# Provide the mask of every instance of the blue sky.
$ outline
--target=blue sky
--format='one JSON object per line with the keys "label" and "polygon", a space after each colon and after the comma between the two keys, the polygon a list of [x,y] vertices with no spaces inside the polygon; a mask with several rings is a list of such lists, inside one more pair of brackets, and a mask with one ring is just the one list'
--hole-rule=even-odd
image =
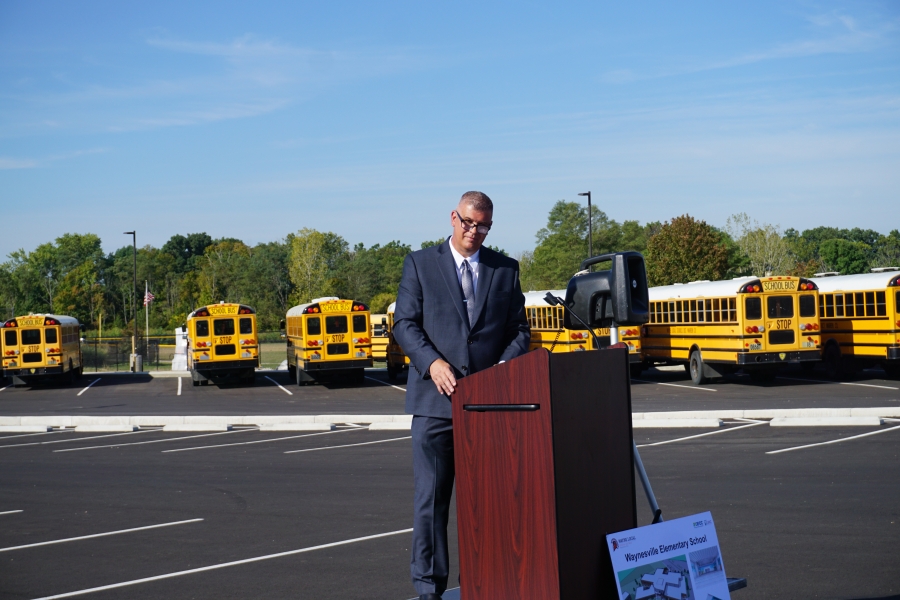
{"label": "blue sky", "polygon": [[108,252],[131,241],[120,232],[137,229],[139,245],[162,245],[172,234],[204,231],[253,243],[275,240],[304,227],[336,232],[353,244],[400,241],[414,245],[449,233],[449,213],[462,191],[480,188],[495,200],[495,226],[488,241],[514,253],[531,249],[553,203],[591,189],[595,205],[616,220],[663,221],[685,213],[722,227],[729,215],[743,211],[760,221],[800,230],[821,225],[871,228],[884,233],[900,226],[900,6],[897,2],[603,3],[454,2],[448,3],[23,2],[0,2],[0,206],[0,258],[19,247],[29,250],[66,232],[97,232]]}

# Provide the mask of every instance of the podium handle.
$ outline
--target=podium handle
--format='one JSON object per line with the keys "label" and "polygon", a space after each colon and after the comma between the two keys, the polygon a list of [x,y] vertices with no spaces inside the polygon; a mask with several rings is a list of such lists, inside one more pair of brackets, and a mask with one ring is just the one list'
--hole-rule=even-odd
{"label": "podium handle", "polygon": [[540,409],[540,404],[484,404],[476,405],[468,404],[463,406],[464,411],[479,412],[525,412],[536,411]]}

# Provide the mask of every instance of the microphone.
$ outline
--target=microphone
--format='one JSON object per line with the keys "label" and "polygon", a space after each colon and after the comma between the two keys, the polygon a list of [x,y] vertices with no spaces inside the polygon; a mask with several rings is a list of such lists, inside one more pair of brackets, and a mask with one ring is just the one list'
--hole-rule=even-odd
{"label": "microphone", "polygon": [[589,331],[593,338],[597,349],[601,349],[601,345],[598,337],[592,328],[591,328],[573,311],[567,306],[561,298],[554,296],[551,292],[547,292],[543,299],[549,304],[553,306],[561,306],[571,315],[575,317],[580,324],[581,324]]}

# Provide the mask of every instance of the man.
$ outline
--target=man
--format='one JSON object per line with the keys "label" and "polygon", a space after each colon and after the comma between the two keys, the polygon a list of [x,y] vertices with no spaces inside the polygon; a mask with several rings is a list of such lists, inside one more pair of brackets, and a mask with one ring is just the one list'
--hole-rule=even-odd
{"label": "man", "polygon": [[482,246],[492,224],[493,204],[488,196],[480,192],[466,192],[450,215],[453,233],[443,244],[412,253],[406,257],[395,309],[393,332],[411,363],[406,396],[406,412],[413,415],[412,437],[415,484],[413,541],[411,551],[411,576],[420,600],[438,600],[446,589],[449,571],[447,532],[451,494],[455,475],[451,413],[452,395],[460,378],[524,354],[528,350],[530,331],[525,315],[517,261]]}

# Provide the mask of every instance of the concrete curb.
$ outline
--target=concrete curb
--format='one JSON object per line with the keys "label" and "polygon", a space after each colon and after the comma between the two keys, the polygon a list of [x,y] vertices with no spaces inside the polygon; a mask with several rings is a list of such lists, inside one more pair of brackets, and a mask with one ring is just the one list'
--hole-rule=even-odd
{"label": "concrete curb", "polygon": [[722,420],[713,418],[677,418],[649,419],[646,418],[642,419],[636,419],[632,421],[633,428],[717,428],[722,426]]}
{"label": "concrete curb", "polygon": [[170,424],[163,427],[163,431],[170,432],[170,431],[181,432],[221,432],[233,430],[231,425],[213,424]]}
{"label": "concrete curb", "polygon": [[801,426],[805,427],[826,426],[879,426],[884,423],[879,417],[830,417],[792,418],[778,417],[770,421],[770,426],[777,427],[782,427]]}
{"label": "concrete curb", "polygon": [[411,431],[411,421],[409,422],[379,422],[371,423],[368,428],[371,431]]}
{"label": "concrete curb", "polygon": [[0,433],[38,433],[51,431],[53,428],[49,426],[23,425],[0,425]]}
{"label": "concrete curb", "polygon": [[75,427],[75,432],[109,433],[124,432],[130,432],[139,431],[138,427],[130,425],[118,425],[110,424],[108,425],[79,425]]}
{"label": "concrete curb", "polygon": [[259,430],[262,431],[331,431],[337,429],[333,423],[279,423],[277,424],[272,424],[260,425]]}
{"label": "concrete curb", "polygon": [[[337,423],[369,424],[372,430],[408,430],[412,422],[412,415],[325,414],[321,415],[173,415],[101,416],[79,415],[0,416],[0,431],[14,431],[8,427],[33,427],[38,429],[29,432],[45,431],[49,428],[75,427],[79,431],[87,431],[86,427],[106,427],[108,431],[130,431],[137,427],[198,426],[225,426],[255,425],[264,430],[278,431],[273,426],[293,425],[298,428],[281,430],[319,430],[314,428],[306,429],[300,425],[320,425],[329,427]],[[900,418],[900,406],[888,407],[777,409],[648,412],[631,414],[634,428],[662,427],[719,427],[723,419],[773,420],[778,419],[812,419],[823,426],[840,424],[834,419],[850,419],[847,424],[874,424],[881,418]]]}

